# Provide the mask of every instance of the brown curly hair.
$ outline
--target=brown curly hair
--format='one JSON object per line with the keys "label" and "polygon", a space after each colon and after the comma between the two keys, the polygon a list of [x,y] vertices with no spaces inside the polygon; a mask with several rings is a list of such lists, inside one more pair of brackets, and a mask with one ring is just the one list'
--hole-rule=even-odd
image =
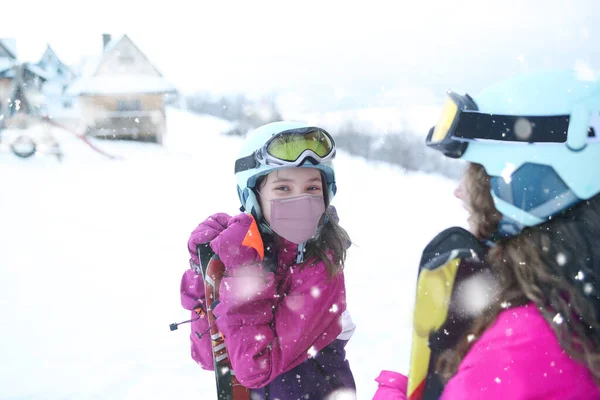
{"label": "brown curly hair", "polygon": [[[456,373],[459,364],[469,350],[474,341],[468,340],[468,336],[478,337],[493,323],[500,312],[507,308],[533,302],[554,331],[561,346],[572,358],[586,365],[598,382],[600,382],[600,287],[596,288],[596,280],[600,278],[600,249],[596,242],[600,237],[600,194],[578,205],[545,223],[524,229],[518,236],[499,240],[486,256],[486,261],[500,286],[499,295],[495,302],[478,317],[456,347],[442,354],[437,365],[437,373],[446,381]],[[464,177],[467,198],[472,214],[470,221],[476,226],[476,235],[483,239],[488,238],[497,228],[501,215],[495,208],[490,191],[490,177],[481,164],[468,164]],[[558,314],[563,319],[562,323],[552,322]]]}

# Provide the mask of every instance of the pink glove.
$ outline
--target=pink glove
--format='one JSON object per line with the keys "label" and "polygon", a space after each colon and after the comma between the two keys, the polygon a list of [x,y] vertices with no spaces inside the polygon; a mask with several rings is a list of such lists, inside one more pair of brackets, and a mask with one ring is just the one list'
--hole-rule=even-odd
{"label": "pink glove", "polygon": [[228,270],[241,266],[260,263],[264,255],[264,247],[258,227],[253,217],[248,214],[243,213],[231,218],[227,224],[227,228],[220,233],[210,244],[212,249],[219,257]]}
{"label": "pink glove", "polygon": [[405,375],[391,371],[383,370],[376,379],[379,384],[378,388],[372,400],[406,400],[407,398],[406,394],[407,390],[408,379]]}
{"label": "pink glove", "polygon": [[228,223],[231,218],[228,214],[222,213],[218,213],[212,215],[196,227],[193,232],[192,232],[188,241],[188,250],[191,258],[196,265],[201,264],[198,258],[197,249],[197,245],[208,243],[217,237],[220,233],[226,229]]}

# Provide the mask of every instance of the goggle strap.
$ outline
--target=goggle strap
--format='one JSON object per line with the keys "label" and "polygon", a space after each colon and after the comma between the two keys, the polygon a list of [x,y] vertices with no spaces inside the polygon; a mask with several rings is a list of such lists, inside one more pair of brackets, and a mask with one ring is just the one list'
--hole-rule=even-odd
{"label": "goggle strap", "polygon": [[254,151],[254,153],[236,160],[235,165],[235,173],[241,172],[252,169],[256,168],[260,165],[259,164],[256,158],[256,154]]}
{"label": "goggle strap", "polygon": [[[566,143],[569,124],[569,115],[547,116],[521,116],[488,114],[476,112],[463,111],[459,113],[457,125],[451,135],[456,138],[467,139],[477,139],[516,142],[523,142]],[[523,132],[517,132],[516,125],[519,119],[524,119]]]}

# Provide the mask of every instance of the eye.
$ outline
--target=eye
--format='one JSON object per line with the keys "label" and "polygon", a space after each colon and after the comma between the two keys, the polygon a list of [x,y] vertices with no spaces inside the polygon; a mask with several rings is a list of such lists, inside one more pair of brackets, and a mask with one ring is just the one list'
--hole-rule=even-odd
{"label": "eye", "polygon": [[278,186],[273,189],[276,191],[288,191],[291,189],[287,186],[283,185],[282,186]]}
{"label": "eye", "polygon": [[322,190],[320,186],[309,186],[307,189],[307,190],[312,191],[320,191]]}

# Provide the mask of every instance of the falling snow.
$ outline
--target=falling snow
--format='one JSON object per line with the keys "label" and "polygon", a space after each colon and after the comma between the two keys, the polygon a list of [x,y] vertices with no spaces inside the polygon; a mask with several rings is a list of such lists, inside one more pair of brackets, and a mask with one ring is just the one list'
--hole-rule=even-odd
{"label": "falling snow", "polygon": [[516,166],[514,164],[510,163],[506,163],[506,164],[500,175],[504,180],[506,184],[510,184],[512,180],[512,175],[515,171],[516,170]]}
{"label": "falling snow", "polygon": [[321,293],[319,288],[317,287],[313,287],[311,290],[311,294],[313,298],[317,298],[319,297]]}
{"label": "falling snow", "polygon": [[356,392],[350,389],[345,388],[341,388],[333,392],[328,396],[327,396],[325,400],[355,400],[357,399]]}
{"label": "falling snow", "polygon": [[560,313],[558,313],[554,316],[553,321],[553,322],[559,325],[563,323],[565,321]]}
{"label": "falling snow", "polygon": [[463,315],[474,316],[480,314],[494,299],[497,292],[497,286],[496,282],[489,271],[485,271],[464,280],[457,288],[457,296],[455,304],[451,306]]}
{"label": "falling snow", "polygon": [[561,252],[559,252],[556,257],[556,259],[557,263],[561,266],[563,266],[566,264],[567,260],[567,258],[565,254]]}
{"label": "falling snow", "polygon": [[533,132],[533,125],[528,119],[524,118],[519,118],[515,123],[514,128],[515,134],[519,140],[528,140]]}

